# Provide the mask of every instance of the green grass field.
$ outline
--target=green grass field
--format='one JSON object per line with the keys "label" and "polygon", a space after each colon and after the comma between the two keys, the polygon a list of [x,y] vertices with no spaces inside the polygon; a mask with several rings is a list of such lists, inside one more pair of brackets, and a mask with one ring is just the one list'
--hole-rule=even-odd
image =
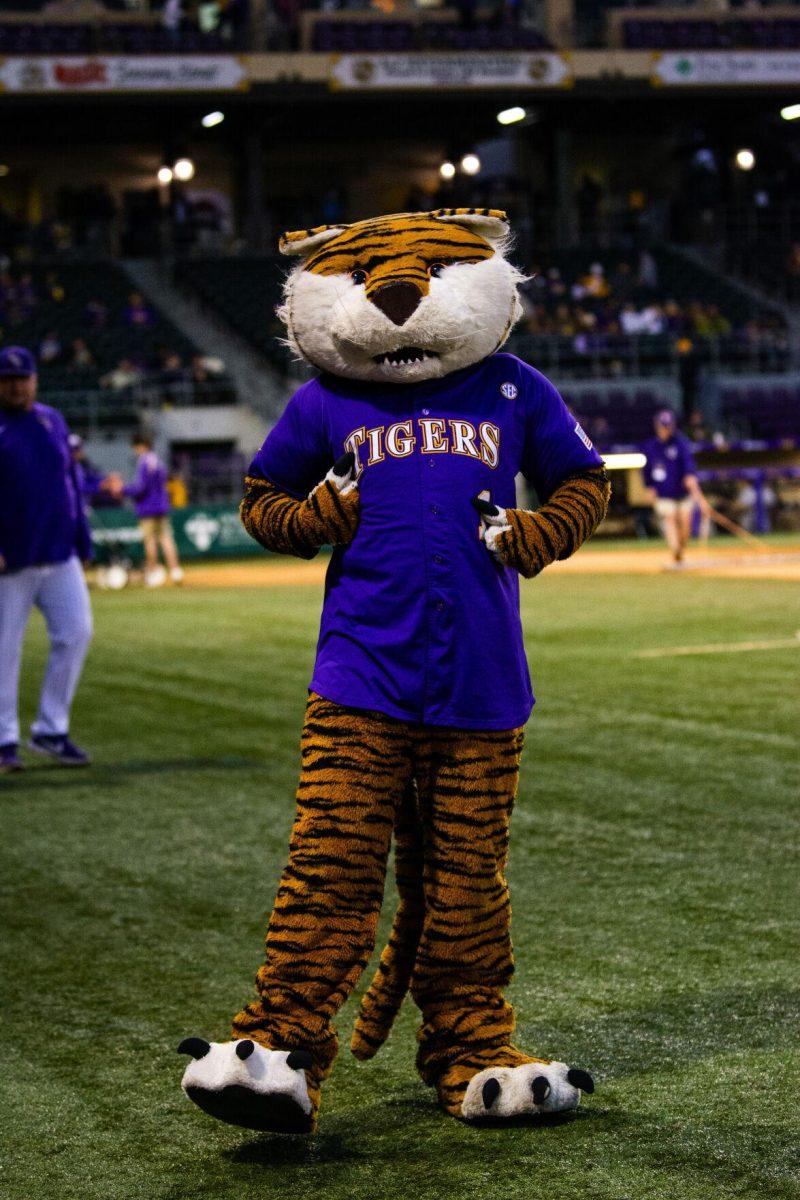
{"label": "green grass field", "polygon": [[[216,1124],[183,1099],[176,1043],[190,1032],[220,1040],[250,988],[293,814],[299,732],[320,604],[319,589],[136,591],[95,596],[96,636],[75,710],[73,732],[96,756],[94,768],[78,774],[32,763],[27,773],[1,782],[4,925],[2,976],[6,1063],[2,1076],[3,1197],[30,1200],[269,1200],[523,1197],[527,1200],[703,1200],[799,1196],[798,1046],[798,677],[800,649],[638,660],[640,648],[791,637],[800,624],[796,584],[670,576],[545,576],[523,587],[526,634],[539,703],[529,731],[510,862],[518,971],[510,993],[517,1007],[520,1045],[592,1069],[599,1086],[575,1117],[545,1125],[477,1130],[443,1116],[413,1071],[415,1013],[409,1001],[387,1047],[373,1063],[358,1064],[344,1051],[326,1088],[319,1132],[309,1139],[269,1137]],[[24,670],[23,717],[30,718],[45,650],[39,619],[32,626]],[[352,1000],[339,1018],[344,1044],[355,1012]]]}

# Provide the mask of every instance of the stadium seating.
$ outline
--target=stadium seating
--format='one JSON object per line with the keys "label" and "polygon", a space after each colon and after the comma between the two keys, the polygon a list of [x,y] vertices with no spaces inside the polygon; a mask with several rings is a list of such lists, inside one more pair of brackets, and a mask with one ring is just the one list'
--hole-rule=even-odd
{"label": "stadium seating", "polygon": [[[126,323],[125,314],[129,295],[136,289],[120,267],[110,263],[69,263],[18,267],[12,274],[17,279],[28,272],[32,277],[35,304],[8,320],[9,314],[0,311],[0,344],[24,344],[36,350],[49,331],[56,331],[66,353],[74,338],[84,338],[95,362],[94,367],[80,368],[64,365],[41,365],[42,386],[52,390],[66,390],[96,386],[100,377],[126,357],[151,370],[165,350],[176,353],[185,360],[197,350],[164,315],[148,304],[154,322],[145,328],[132,328]],[[106,321],[96,329],[87,315],[87,304],[98,300],[107,307]]]}
{"label": "stadium seating", "polygon": [[655,389],[644,389],[633,391],[611,386],[594,390],[583,390],[577,394],[571,394],[568,383],[562,389],[565,401],[602,451],[614,446],[629,445],[639,445],[653,434],[653,417],[656,411],[664,407],[664,401]]}
{"label": "stadium seating", "polygon": [[365,52],[421,50],[432,51],[495,50],[533,50],[550,48],[550,43],[538,30],[522,27],[479,25],[471,29],[465,29],[453,22],[423,22],[419,24],[400,20],[396,21],[353,22],[319,20],[313,26],[312,49],[321,52]]}
{"label": "stadium seating", "polygon": [[285,368],[291,360],[291,353],[276,339],[283,338],[285,331],[275,315],[275,309],[280,300],[282,281],[287,269],[286,260],[268,256],[249,256],[245,258],[215,258],[186,260],[176,266],[175,277],[179,285],[193,291],[210,308],[214,310],[246,340],[278,367]]}
{"label": "stadium seating", "polygon": [[716,21],[710,17],[663,20],[649,18],[627,19],[623,22],[623,46],[629,49],[673,50],[740,49],[786,50],[800,48],[800,18],[766,19],[756,17]]}
{"label": "stadium seating", "polygon": [[[747,292],[724,279],[709,267],[662,245],[651,248],[657,272],[657,283],[655,287],[637,286],[631,296],[638,301],[663,301],[671,297],[680,303],[686,303],[696,300],[706,304],[716,304],[735,327],[742,326],[752,319],[775,311],[755,302]],[[547,255],[547,260],[535,265],[540,273],[557,266],[565,283],[570,284],[586,273],[592,263],[596,261],[602,264],[606,278],[611,278],[623,262],[631,264],[635,274],[639,252],[626,248],[589,248],[557,250]]]}
{"label": "stadium seating", "polygon": [[772,442],[787,438],[800,440],[800,386],[793,384],[770,384],[760,385],[749,382],[740,386],[725,386],[721,392],[722,412],[726,424],[743,436]]}
{"label": "stadium seating", "polygon": [[196,28],[183,29],[178,37],[160,25],[104,22],[92,23],[20,22],[0,22],[0,55],[82,55],[96,53],[148,54],[159,53],[204,53],[229,52],[246,48],[244,34],[228,37],[216,32],[203,32]]}

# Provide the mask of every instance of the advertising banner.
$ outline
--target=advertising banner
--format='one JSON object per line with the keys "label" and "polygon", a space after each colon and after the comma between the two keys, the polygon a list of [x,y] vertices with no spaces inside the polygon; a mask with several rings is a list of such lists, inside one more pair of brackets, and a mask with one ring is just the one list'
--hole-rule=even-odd
{"label": "advertising banner", "polygon": [[466,53],[414,53],[347,54],[332,56],[329,81],[331,88],[356,90],[405,89],[473,89],[507,87],[563,88],[573,85],[574,76],[568,55],[552,52],[470,52]]}
{"label": "advertising banner", "polygon": [[52,56],[11,57],[0,60],[0,91],[19,93],[160,92],[231,90],[240,90],[248,87],[248,75],[243,61],[236,56],[216,55],[185,55],[181,56]]}
{"label": "advertising banner", "polygon": [[[180,556],[184,559],[195,559],[225,557],[241,557],[265,552],[248,536],[241,523],[237,506],[230,504],[210,504],[173,510],[170,518]],[[114,557],[140,562],[143,556],[142,537],[135,514],[131,510],[102,508],[91,510],[92,534],[96,557],[99,563],[105,563]]]}
{"label": "advertising banner", "polygon": [[731,86],[800,84],[800,51],[705,51],[701,52],[655,52],[652,57],[651,80],[652,86]]}

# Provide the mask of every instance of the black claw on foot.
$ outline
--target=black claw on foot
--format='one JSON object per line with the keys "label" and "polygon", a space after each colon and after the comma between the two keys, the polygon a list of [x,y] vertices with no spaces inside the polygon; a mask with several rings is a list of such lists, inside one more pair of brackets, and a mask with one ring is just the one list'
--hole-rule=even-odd
{"label": "black claw on foot", "polygon": [[499,1082],[496,1078],[489,1078],[484,1082],[482,1090],[482,1097],[485,1109],[489,1110],[495,1102],[501,1091],[501,1086]]}
{"label": "black claw on foot", "polygon": [[290,1069],[297,1070],[310,1070],[313,1066],[313,1060],[312,1056],[307,1050],[299,1049],[295,1049],[289,1053],[286,1060],[286,1064]]}
{"label": "black claw on foot", "polygon": [[181,1042],[177,1049],[177,1053],[190,1055],[196,1059],[201,1059],[210,1051],[210,1043],[205,1040],[198,1037],[188,1037]]}
{"label": "black claw on foot", "polygon": [[584,1091],[588,1094],[592,1094],[595,1089],[593,1078],[587,1071],[579,1068],[570,1068],[567,1073],[567,1079],[570,1084]]}
{"label": "black claw on foot", "polygon": [[243,1061],[249,1058],[255,1050],[255,1044],[252,1040],[244,1039],[237,1041],[235,1048],[235,1052],[238,1058]]}
{"label": "black claw on foot", "polygon": [[543,1104],[552,1090],[546,1077],[542,1076],[536,1076],[532,1082],[532,1090],[534,1102],[538,1105]]}
{"label": "black claw on foot", "polygon": [[482,515],[489,517],[495,517],[499,515],[499,509],[492,503],[478,496],[472,498],[472,503],[476,510]]}
{"label": "black claw on foot", "polygon": [[355,456],[352,451],[348,451],[339,458],[335,463],[333,467],[334,474],[338,477],[342,477],[352,472],[355,464]]}

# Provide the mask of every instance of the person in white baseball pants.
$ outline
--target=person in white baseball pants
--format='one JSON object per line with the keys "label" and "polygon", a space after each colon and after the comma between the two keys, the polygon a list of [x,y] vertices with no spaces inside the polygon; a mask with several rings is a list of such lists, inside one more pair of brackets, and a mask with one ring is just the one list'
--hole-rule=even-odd
{"label": "person in white baseball pants", "polygon": [[0,774],[6,774],[24,769],[19,753],[18,691],[24,634],[32,609],[37,606],[44,617],[51,646],[37,715],[32,727],[28,748],[68,766],[87,766],[90,757],[69,738],[70,709],[92,633],[91,609],[81,562],[91,557],[91,534],[68,441],[69,432],[61,413],[37,401],[37,374],[34,356],[23,347],[4,347],[0,352]]}
{"label": "person in white baseball pants", "polygon": [[62,563],[29,567],[10,573],[0,573],[0,746],[19,743],[18,691],[24,633],[33,608],[37,607],[45,618],[50,647],[37,715],[31,727],[32,737],[64,737],[69,731],[70,710],[92,635],[92,619],[89,595],[80,560],[75,555]]}

